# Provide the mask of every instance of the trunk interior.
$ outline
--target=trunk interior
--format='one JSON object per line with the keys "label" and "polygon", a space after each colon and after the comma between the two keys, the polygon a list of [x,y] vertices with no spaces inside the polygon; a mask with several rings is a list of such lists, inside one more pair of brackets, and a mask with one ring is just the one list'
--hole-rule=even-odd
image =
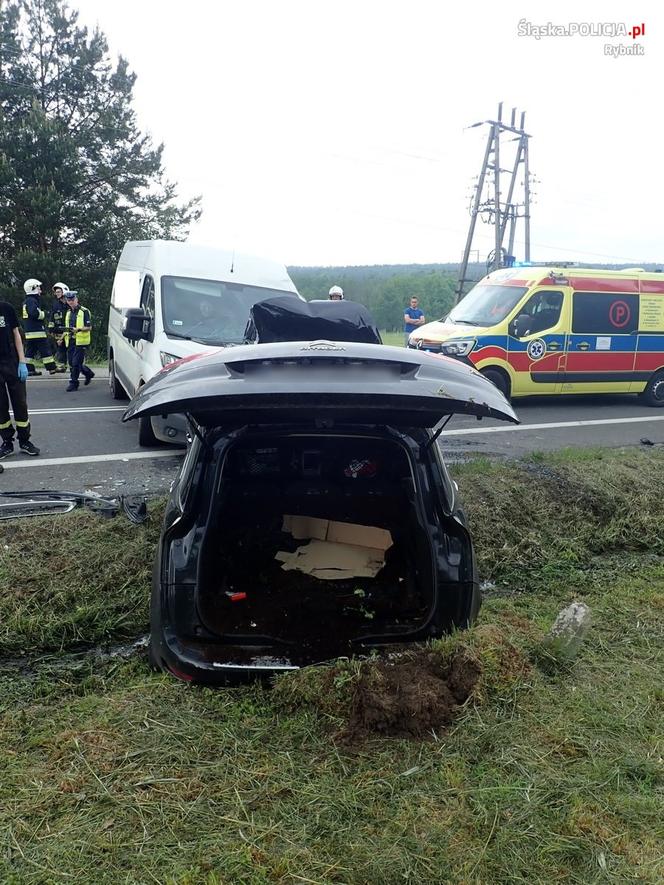
{"label": "trunk interior", "polygon": [[[214,508],[200,554],[197,602],[201,622],[225,644],[267,647],[291,660],[336,656],[358,650],[358,644],[396,643],[424,626],[430,617],[434,594],[433,558],[428,532],[419,524],[412,467],[406,450],[393,439],[365,436],[313,435],[255,436],[232,447],[224,460]],[[279,551],[292,552],[309,542],[282,530],[284,515],[304,516],[388,529],[393,542],[384,554],[385,565],[372,577],[317,578],[298,570],[285,570],[275,556]]]}

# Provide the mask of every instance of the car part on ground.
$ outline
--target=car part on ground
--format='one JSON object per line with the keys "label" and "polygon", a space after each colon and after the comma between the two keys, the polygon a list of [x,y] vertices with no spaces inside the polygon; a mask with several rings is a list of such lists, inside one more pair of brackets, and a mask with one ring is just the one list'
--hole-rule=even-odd
{"label": "car part on ground", "polygon": [[0,492],[0,519],[5,519],[66,513],[80,507],[102,516],[113,517],[122,512],[133,524],[140,524],[146,521],[148,517],[146,499],[138,496],[120,496],[116,498],[105,498],[89,492],[35,490],[18,492]]}

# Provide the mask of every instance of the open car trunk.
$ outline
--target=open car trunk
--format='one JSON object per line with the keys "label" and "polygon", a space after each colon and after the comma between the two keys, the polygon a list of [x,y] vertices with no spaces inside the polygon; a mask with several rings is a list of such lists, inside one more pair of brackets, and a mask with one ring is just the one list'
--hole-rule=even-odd
{"label": "open car trunk", "polygon": [[[263,654],[297,664],[361,651],[362,647],[424,637],[464,621],[466,588],[449,562],[440,563],[432,548],[431,520],[443,517],[422,513],[415,490],[415,468],[408,450],[395,439],[376,436],[267,434],[234,444],[223,462],[217,494],[201,548],[197,589],[197,609],[201,622],[220,644],[229,646],[229,660],[248,663]],[[346,565],[342,549],[323,546],[325,579],[296,568],[285,570],[283,560],[290,553],[318,542],[292,536],[284,517],[311,517],[324,527],[327,521],[350,525],[352,547],[363,547],[367,534],[356,526],[385,530],[377,536],[388,539],[388,549],[377,552],[378,566],[375,575],[354,573],[355,567],[335,575],[335,565]],[[436,545],[445,553],[462,542],[463,529],[450,517],[445,541]]]}

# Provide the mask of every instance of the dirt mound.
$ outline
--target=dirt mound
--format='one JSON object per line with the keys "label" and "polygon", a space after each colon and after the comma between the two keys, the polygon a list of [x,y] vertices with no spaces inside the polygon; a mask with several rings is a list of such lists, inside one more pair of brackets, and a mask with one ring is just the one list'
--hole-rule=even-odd
{"label": "dirt mound", "polygon": [[343,740],[350,743],[377,733],[384,736],[422,737],[448,724],[452,721],[459,706],[467,700],[478,680],[481,670],[480,664],[464,650],[458,650],[447,660],[435,652],[425,651],[390,660],[382,660],[362,668],[353,696],[348,724],[342,736]]}

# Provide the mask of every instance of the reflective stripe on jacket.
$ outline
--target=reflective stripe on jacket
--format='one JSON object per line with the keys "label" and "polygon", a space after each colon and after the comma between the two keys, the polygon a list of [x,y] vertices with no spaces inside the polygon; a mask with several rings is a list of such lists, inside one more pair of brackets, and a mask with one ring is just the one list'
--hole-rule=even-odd
{"label": "reflective stripe on jacket", "polygon": [[66,330],[64,336],[66,346],[69,346],[71,335],[70,333],[75,329],[75,344],[79,346],[86,346],[90,344],[91,338],[91,334],[90,330],[83,331],[83,326],[91,326],[91,315],[89,310],[80,304],[76,309],[75,316],[72,316],[72,311],[68,308],[65,318],[65,326]]}

